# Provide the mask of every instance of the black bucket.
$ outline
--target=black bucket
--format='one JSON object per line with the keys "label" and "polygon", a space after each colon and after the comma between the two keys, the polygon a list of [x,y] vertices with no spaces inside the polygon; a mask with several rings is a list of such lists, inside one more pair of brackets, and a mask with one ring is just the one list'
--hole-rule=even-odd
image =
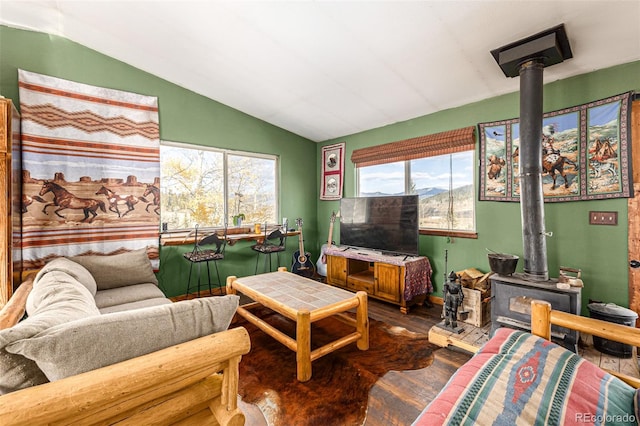
{"label": "black bucket", "polygon": [[510,275],[514,273],[519,259],[519,257],[514,255],[497,253],[489,253],[488,258],[491,271],[498,274],[503,275]]}

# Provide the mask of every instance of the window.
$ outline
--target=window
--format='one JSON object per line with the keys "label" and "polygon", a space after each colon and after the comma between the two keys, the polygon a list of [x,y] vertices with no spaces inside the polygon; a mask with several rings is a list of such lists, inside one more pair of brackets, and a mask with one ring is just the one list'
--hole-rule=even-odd
{"label": "window", "polygon": [[475,232],[475,208],[474,172],[475,126],[376,146],[353,151],[352,158],[357,168],[357,187],[359,196],[411,194],[418,194],[420,199],[420,228],[428,233],[464,236]]}
{"label": "window", "polygon": [[244,223],[276,223],[278,215],[278,182],[277,178],[278,160],[276,156],[228,151],[171,142],[163,142],[160,149],[161,161],[161,221],[165,230],[191,229],[197,224],[201,227],[220,227],[226,223],[230,226],[234,225],[234,217],[242,217]]}
{"label": "window", "polygon": [[358,180],[359,196],[410,194],[418,194],[420,199],[420,228],[447,231],[466,231],[471,232],[475,231],[473,169],[473,151],[460,152],[407,161],[358,168]]}
{"label": "window", "polygon": [[410,161],[410,193],[417,193],[420,197],[420,227],[428,229],[475,232],[475,225],[474,204],[475,194],[473,182],[474,174],[474,151],[466,151],[458,153],[449,154],[415,160]]}
{"label": "window", "polygon": [[406,188],[405,169],[405,162],[391,163],[358,168],[359,176],[359,196],[393,195],[409,193]]}

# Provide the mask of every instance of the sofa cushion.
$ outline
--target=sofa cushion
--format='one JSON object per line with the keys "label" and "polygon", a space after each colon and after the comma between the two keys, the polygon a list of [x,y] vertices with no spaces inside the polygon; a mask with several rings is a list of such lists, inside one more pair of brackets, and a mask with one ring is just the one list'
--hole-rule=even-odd
{"label": "sofa cushion", "polygon": [[34,361],[19,354],[10,353],[6,351],[6,346],[18,340],[28,339],[37,334],[54,326],[79,319],[99,315],[99,311],[89,290],[74,277],[56,268],[50,268],[44,273],[39,273],[34,281],[34,287],[28,297],[29,317],[8,329],[0,330],[0,395],[5,393],[48,382],[47,378]]}
{"label": "sofa cushion", "polygon": [[102,290],[144,283],[150,283],[158,285],[158,281],[154,273],[145,248],[141,249],[114,255],[99,255],[77,256],[69,258],[73,261],[85,267],[93,276],[97,284],[97,289]]}
{"label": "sofa cushion", "polygon": [[154,298],[148,299],[106,307],[100,309],[101,314],[105,314],[109,313],[126,311],[134,309],[139,309],[154,306],[162,305],[167,304],[171,304],[172,302],[170,299],[163,297],[161,298]]}
{"label": "sofa cushion", "polygon": [[118,312],[79,320],[50,328],[29,339],[20,340],[7,345],[7,352],[21,354],[34,360],[51,381],[92,370],[126,360],[213,333],[227,329],[238,305],[239,297],[234,295],[197,299],[123,312]]}
{"label": "sofa cushion", "polygon": [[98,291],[95,297],[95,304],[99,309],[144,300],[156,298],[165,298],[164,294],[157,285],[146,283],[148,284],[139,284]]}

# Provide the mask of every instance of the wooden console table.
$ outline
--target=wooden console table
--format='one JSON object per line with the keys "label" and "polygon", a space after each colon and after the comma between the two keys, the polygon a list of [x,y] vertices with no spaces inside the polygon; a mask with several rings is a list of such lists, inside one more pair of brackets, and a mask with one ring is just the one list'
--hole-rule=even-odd
{"label": "wooden console table", "polygon": [[423,256],[404,256],[384,255],[360,249],[333,246],[326,250],[327,264],[327,283],[353,291],[364,291],[371,297],[399,305],[402,313],[407,314],[411,304],[422,304],[428,293],[434,292],[431,280],[431,267],[428,258]]}

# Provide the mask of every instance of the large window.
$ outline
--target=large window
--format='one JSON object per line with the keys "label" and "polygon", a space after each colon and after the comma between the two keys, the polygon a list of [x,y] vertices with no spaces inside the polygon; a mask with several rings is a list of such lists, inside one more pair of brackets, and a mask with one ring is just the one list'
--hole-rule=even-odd
{"label": "large window", "polygon": [[474,172],[475,126],[468,127],[354,150],[350,159],[356,164],[358,196],[414,194],[420,195],[420,228],[426,233],[467,236],[475,236],[475,207]]}
{"label": "large window", "polygon": [[359,196],[411,194],[418,194],[420,201],[420,228],[430,230],[473,232],[475,230],[473,168],[473,150],[456,153],[429,157],[414,160],[404,161],[358,168]]}
{"label": "large window", "polygon": [[212,149],[196,146],[163,141],[160,149],[161,159],[161,220],[164,228],[168,231],[192,228],[197,224],[201,227],[220,227],[226,223],[230,226],[234,226],[239,216],[245,224],[277,222],[278,212],[278,158],[274,156]]}

